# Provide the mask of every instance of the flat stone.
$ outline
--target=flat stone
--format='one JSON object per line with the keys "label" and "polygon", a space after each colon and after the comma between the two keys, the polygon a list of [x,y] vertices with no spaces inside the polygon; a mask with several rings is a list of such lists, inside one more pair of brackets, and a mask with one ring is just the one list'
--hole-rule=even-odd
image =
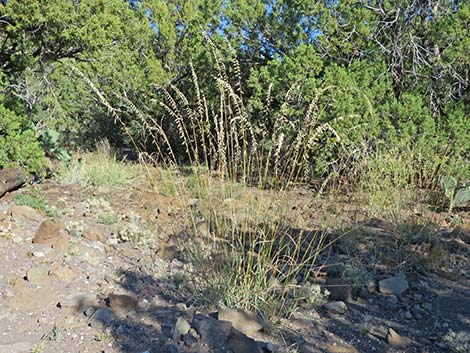
{"label": "flat stone", "polygon": [[65,225],[61,221],[57,220],[53,220],[47,219],[42,222],[36,232],[33,238],[33,243],[46,244],[51,244],[61,236],[65,230]]}
{"label": "flat stone", "polygon": [[107,238],[101,230],[100,228],[93,226],[89,226],[85,231],[82,237],[91,241],[99,241],[103,243],[105,243],[107,239],[105,238]]}
{"label": "flat stone", "polygon": [[338,278],[328,278],[325,284],[325,288],[328,290],[330,299],[336,301],[350,302],[352,299],[351,295],[352,291],[352,288],[350,284],[343,280]]}
{"label": "flat stone", "polygon": [[40,222],[44,217],[45,216],[38,211],[37,210],[27,206],[18,206],[14,205],[16,206],[11,206],[8,210],[8,214],[16,221],[27,221]]}
{"label": "flat stone", "polygon": [[398,296],[402,294],[404,292],[409,288],[409,286],[408,282],[403,274],[400,274],[400,275],[388,278],[380,281],[379,284],[379,290],[381,293],[388,294],[392,294]]}
{"label": "flat stone", "polygon": [[26,275],[27,279],[31,284],[42,285],[46,285],[51,284],[52,280],[49,276],[50,265],[44,264],[43,264],[29,270]]}
{"label": "flat stone", "polygon": [[34,346],[32,343],[26,342],[16,342],[18,343],[14,343],[5,345],[0,345],[0,353],[27,353],[31,352]]}
{"label": "flat stone", "polygon": [[404,336],[400,336],[396,331],[391,328],[389,328],[387,334],[386,339],[388,343],[389,344],[396,347],[405,347],[409,346],[412,342],[410,338]]}
{"label": "flat stone", "polygon": [[233,327],[237,330],[247,335],[254,333],[263,329],[263,323],[260,319],[255,313],[239,309],[223,308],[218,311],[218,319],[231,322]]}
{"label": "flat stone", "polygon": [[15,289],[15,295],[7,303],[10,308],[20,310],[34,311],[39,309],[44,310],[50,306],[55,305],[58,301],[58,289],[53,286],[34,287],[22,286]]}
{"label": "flat stone", "polygon": [[191,326],[187,320],[181,317],[178,317],[173,330],[173,339],[178,339],[183,336],[187,335],[191,328]]}
{"label": "flat stone", "polygon": [[77,273],[69,267],[61,265],[57,263],[51,265],[49,272],[49,276],[56,278],[62,281],[67,283],[72,282],[76,279],[77,275]]}
{"label": "flat stone", "polygon": [[333,302],[329,302],[324,304],[324,308],[328,311],[332,313],[338,314],[342,314],[346,312],[347,312],[348,309],[346,304],[344,302],[340,301],[337,301]]}

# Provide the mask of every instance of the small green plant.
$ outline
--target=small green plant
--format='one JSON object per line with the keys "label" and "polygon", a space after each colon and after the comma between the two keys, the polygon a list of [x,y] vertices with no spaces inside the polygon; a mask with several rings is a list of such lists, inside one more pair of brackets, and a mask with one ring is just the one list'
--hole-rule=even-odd
{"label": "small green plant", "polygon": [[153,239],[153,234],[148,230],[146,226],[143,222],[138,214],[132,213],[128,214],[124,220],[125,223],[118,233],[118,240],[121,242],[129,242],[133,243],[137,245],[147,245],[151,243]]}
{"label": "small green plant", "polygon": [[95,335],[94,340],[98,342],[108,341],[111,337],[111,334],[107,331],[103,331],[102,333]]}
{"label": "small green plant", "polygon": [[105,212],[107,213],[102,213],[99,217],[99,222],[106,225],[111,225],[117,222],[117,217],[115,213],[113,212]]}
{"label": "small green plant", "polygon": [[43,353],[45,351],[46,345],[44,341],[41,341],[32,348],[31,353]]}
{"label": "small green plant", "polygon": [[449,202],[449,207],[448,212],[450,213],[456,205],[470,201],[470,183],[466,183],[460,182],[452,176],[447,175],[441,177],[440,182],[441,185],[444,190],[444,195],[448,198]]}
{"label": "small green plant", "polygon": [[29,192],[18,194],[14,196],[14,201],[16,205],[21,206],[26,206],[45,212],[49,217],[53,217],[57,216],[57,210],[47,205],[44,198],[37,189],[31,189]]}

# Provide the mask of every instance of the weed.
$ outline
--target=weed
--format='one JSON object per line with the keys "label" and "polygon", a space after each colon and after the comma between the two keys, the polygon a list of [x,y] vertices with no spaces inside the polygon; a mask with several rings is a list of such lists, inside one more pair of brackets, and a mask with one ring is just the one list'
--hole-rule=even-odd
{"label": "weed", "polygon": [[111,335],[108,331],[107,332],[106,330],[101,333],[94,336],[94,340],[98,342],[104,342],[110,340],[112,336]]}
{"label": "weed", "polygon": [[37,189],[32,188],[25,193],[17,194],[14,197],[14,201],[16,205],[21,206],[26,206],[45,212],[49,217],[53,217],[57,216],[57,210],[53,208],[48,206],[44,198]]}
{"label": "weed", "polygon": [[111,225],[117,222],[118,218],[117,215],[113,212],[106,212],[99,215],[99,222],[106,225]]}
{"label": "weed", "polygon": [[139,215],[132,212],[125,216],[123,227],[119,230],[118,235],[118,241],[123,242],[130,242],[134,243],[138,245],[146,245],[150,244],[153,240],[153,234],[146,226],[142,221]]}

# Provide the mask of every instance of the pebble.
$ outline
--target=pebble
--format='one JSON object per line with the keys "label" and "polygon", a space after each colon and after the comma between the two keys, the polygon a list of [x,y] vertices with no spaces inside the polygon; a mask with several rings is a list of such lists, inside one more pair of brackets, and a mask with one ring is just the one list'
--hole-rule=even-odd
{"label": "pebble", "polygon": [[389,303],[393,304],[394,305],[398,304],[399,300],[398,300],[397,296],[396,296],[392,294],[393,295],[389,295],[387,299]]}
{"label": "pebble", "polygon": [[45,253],[40,251],[34,251],[32,254],[33,258],[34,257],[40,258],[45,257]]}

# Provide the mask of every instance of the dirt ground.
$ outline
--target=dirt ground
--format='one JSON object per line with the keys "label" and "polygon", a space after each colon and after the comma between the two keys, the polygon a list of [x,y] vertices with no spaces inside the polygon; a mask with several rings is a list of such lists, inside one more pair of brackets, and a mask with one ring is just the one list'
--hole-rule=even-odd
{"label": "dirt ground", "polygon": [[[179,200],[148,191],[141,187],[130,187],[119,190],[91,190],[74,185],[64,186],[48,181],[36,186],[48,204],[56,209],[55,221],[49,221],[46,213],[24,206],[15,206],[14,196],[25,192],[24,188],[4,196],[0,201],[0,353],[43,352],[62,353],[227,352],[416,352],[464,352],[470,343],[470,229],[466,228],[470,219],[468,209],[456,210],[464,222],[463,226],[453,228],[438,212],[425,215],[436,227],[433,237],[418,236],[415,240],[390,246],[393,233],[384,221],[364,220],[361,228],[348,238],[334,245],[325,261],[331,264],[349,264],[353,269],[364,268],[370,273],[368,286],[355,286],[351,277],[336,288],[332,286],[328,303],[313,310],[302,310],[273,328],[250,333],[251,339],[231,333],[227,341],[217,346],[216,338],[223,335],[223,324],[207,336],[197,321],[204,315],[203,322],[212,323],[211,314],[217,309],[198,306],[188,293],[181,291],[171,275],[184,268],[184,244],[173,235],[184,233],[188,226]],[[320,212],[308,190],[303,190],[296,195],[291,217],[303,219],[306,226],[313,228],[321,226],[321,217],[332,210],[326,209]],[[381,280],[393,278],[402,273],[400,281],[389,293],[379,285]],[[189,332],[180,336],[175,334],[179,317],[192,324]],[[332,265],[325,272],[325,284],[335,276]],[[152,234],[148,235],[138,229],[141,224],[151,225]],[[375,244],[372,239],[382,239]]]}

